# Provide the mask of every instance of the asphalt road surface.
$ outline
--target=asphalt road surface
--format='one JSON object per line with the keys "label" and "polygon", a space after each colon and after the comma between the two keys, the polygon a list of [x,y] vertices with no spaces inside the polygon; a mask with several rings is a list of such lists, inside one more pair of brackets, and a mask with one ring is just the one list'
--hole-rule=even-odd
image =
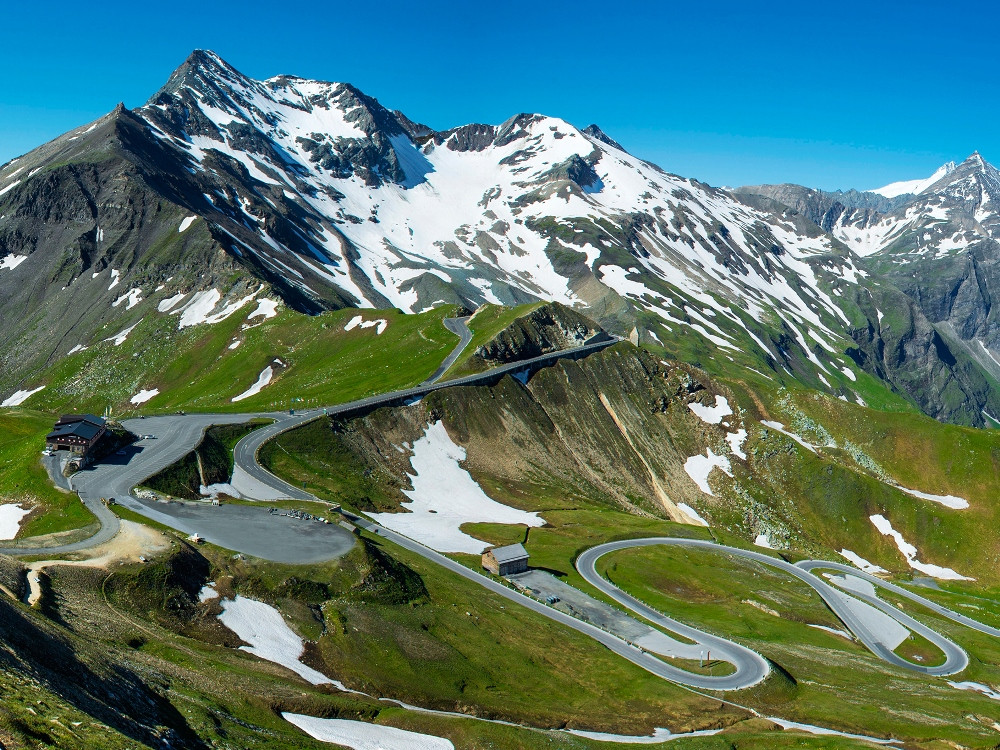
{"label": "asphalt road surface", "polygon": [[[190,414],[128,420],[124,425],[136,434],[154,435],[73,476],[73,487],[102,524],[98,533],[86,540],[48,548],[10,547],[0,550],[3,554],[62,553],[93,547],[111,539],[118,532],[119,520],[100,500],[112,497],[125,507],[185,533],[194,534],[228,549],[280,562],[309,563],[338,557],[350,549],[355,539],[340,526],[275,514],[253,506],[148,502],[131,496],[132,487],[183,457],[196,446],[209,426],[267,418],[275,421],[242,439],[233,453],[237,468],[281,498],[316,499],[309,493],[285,482],[258,465],[257,452],[262,444],[277,435],[325,415],[347,414],[402,402],[445,387],[480,384],[564,357],[582,356],[616,343],[617,339],[595,340],[575,349],[505,365],[483,373],[440,383],[434,381],[454,363],[471,336],[464,320],[453,319],[460,343],[431,379],[417,387],[300,413]],[[513,590],[406,537],[359,517],[356,524],[504,597],[589,636],[621,656],[664,679],[697,688],[724,691],[746,688],[764,679],[770,670],[767,661],[754,651],[732,641],[703,632],[661,614],[603,579],[596,571],[595,562],[608,552],[641,546],[668,545],[700,548],[729,554],[775,567],[813,587],[856,638],[878,656],[893,665],[933,675],[952,675],[966,668],[969,658],[959,646],[884,601],[852,591],[852,595],[887,614],[936,645],[946,656],[944,664],[934,667],[913,664],[899,656],[848,605],[850,595],[834,587],[809,571],[816,568],[835,569],[872,582],[981,632],[1000,636],[1000,631],[942,607],[911,592],[844,565],[822,561],[806,561],[795,565],[761,553],[698,540],[662,537],[613,542],[588,549],[577,559],[577,568],[587,581],[632,611],[663,628],[695,641],[714,657],[734,664],[735,673],[723,676],[699,675],[679,669],[607,632]]]}
{"label": "asphalt road surface", "polygon": [[277,422],[250,433],[237,444],[234,451],[234,477],[249,478],[259,487],[279,490],[277,494],[264,492],[267,496],[254,497],[250,480],[235,485],[250,499],[271,500],[284,496],[289,499],[315,499],[313,495],[278,478],[262,467],[257,460],[258,451],[264,443],[282,433],[324,416],[344,415],[399,403],[424,396],[434,391],[457,386],[478,385],[494,381],[505,375],[548,364],[563,358],[583,356],[604,349],[622,339],[607,337],[578,347],[496,367],[485,372],[441,382],[426,382],[419,386],[361,399],[343,404],[305,411],[290,416],[286,413],[263,415],[278,418]]}
{"label": "asphalt road surface", "polygon": [[459,318],[444,318],[443,323],[446,328],[460,337],[459,343],[430,377],[425,380],[422,384],[431,384],[437,382],[456,361],[472,339],[473,335],[467,324],[471,316]]}
{"label": "asphalt road surface", "polygon": [[[763,679],[769,671],[766,661],[748,649],[732,644],[752,656],[746,660],[746,668],[731,675],[716,677],[695,674],[670,665],[652,654],[629,644],[621,638],[534,599],[471,569],[415,541],[360,517],[350,516],[351,520],[361,528],[378,535],[435,563],[455,574],[480,585],[492,592],[592,638],[620,656],[653,674],[670,681],[700,689],[731,690],[750,686]],[[690,629],[702,637],[706,635]]]}
{"label": "asphalt road surface", "polygon": [[338,524],[339,516],[328,523],[289,516],[283,511],[272,513],[266,507],[229,504],[214,506],[203,504],[175,502],[148,502],[125,496],[120,504],[153,520],[227,549],[273,561],[294,564],[307,564],[321,562],[343,556],[354,546],[355,538],[351,532]]}
{"label": "asphalt road surface", "polygon": [[[799,561],[796,565],[804,570],[811,571],[817,569],[828,569],[851,575],[869,582],[875,586],[880,587],[906,598],[927,608],[957,623],[991,636],[1000,637],[1000,629],[979,622],[960,613],[955,612],[947,608],[898,585],[883,580],[845,564],[818,560]],[[868,601],[872,598],[859,593],[855,595]]]}
{"label": "asphalt road surface", "polygon": [[205,429],[211,425],[244,422],[256,415],[180,415],[129,420],[124,423],[126,427],[137,434],[154,434],[156,439],[139,441],[125,449],[125,455],[112,455],[72,476],[71,482],[84,504],[97,518],[102,527],[94,536],[74,543],[50,547],[31,547],[13,545],[0,549],[2,554],[58,554],[85,549],[108,542],[119,530],[119,519],[101,502],[102,498],[115,498],[120,501],[129,496],[132,487],[175,462],[191,451],[200,441]]}

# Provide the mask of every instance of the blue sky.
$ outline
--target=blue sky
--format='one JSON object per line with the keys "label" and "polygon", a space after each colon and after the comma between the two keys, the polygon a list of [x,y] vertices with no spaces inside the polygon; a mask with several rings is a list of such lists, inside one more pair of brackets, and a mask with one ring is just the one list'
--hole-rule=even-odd
{"label": "blue sky", "polygon": [[962,159],[975,150],[1000,163],[1000,94],[992,34],[998,15],[989,4],[964,1],[855,3],[717,2],[474,2],[263,2],[177,4],[108,2],[88,4],[56,2],[11,4],[4,12],[5,39],[0,48],[0,163],[111,110],[119,101],[136,108],[152,95],[194,47],[212,49],[245,74],[260,78],[282,73],[353,83],[388,106],[439,129],[469,122],[499,122],[519,111],[535,111],[561,117],[581,127],[595,122],[632,152],[677,173],[718,185],[790,181],[824,188],[875,187],[892,181],[927,176],[944,161]]}

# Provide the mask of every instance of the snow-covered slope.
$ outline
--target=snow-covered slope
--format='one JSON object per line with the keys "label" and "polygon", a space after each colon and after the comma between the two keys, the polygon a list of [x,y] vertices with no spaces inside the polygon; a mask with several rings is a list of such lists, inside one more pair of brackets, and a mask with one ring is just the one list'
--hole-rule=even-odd
{"label": "snow-covered slope", "polygon": [[748,321],[769,321],[789,333],[811,359],[817,335],[833,350],[846,319],[833,296],[833,287],[853,284],[860,275],[849,251],[796,219],[749,208],[723,191],[667,173],[631,155],[594,126],[582,131],[560,119],[523,113],[498,126],[474,124],[438,133],[386,108],[348,84],[315,82],[289,76],[254,82],[210,52],[196,52],[139,114],[161,142],[183,153],[190,170],[206,186],[202,215],[233,254],[247,256],[297,286],[305,296],[321,300],[326,286],[337,287],[352,304],[418,311],[442,302],[511,304],[539,298],[604,310],[621,308],[622,300],[656,314],[665,326],[686,326],[722,346],[736,347],[729,329],[745,329]]}
{"label": "snow-covered slope", "polygon": [[953,160],[941,166],[929,177],[922,179],[895,182],[885,186],[867,191],[891,198],[907,194],[918,195],[955,170],[957,166]]}
{"label": "snow-covered slope", "polygon": [[885,215],[874,214],[867,222],[833,227],[831,232],[860,255],[865,256],[884,251],[895,254],[944,256],[962,250],[972,243],[984,239],[996,239],[1000,228],[1000,173],[976,151],[958,166],[950,163],[937,171],[938,179],[929,178],[921,184],[913,199]]}
{"label": "snow-covered slope", "polygon": [[[285,75],[258,82],[244,76],[211,52],[196,51],[145,106],[133,112],[121,107],[92,125],[77,129],[0,170],[0,291],[45,311],[59,327],[45,360],[94,341],[96,330],[125,331],[145,315],[176,316],[177,324],[201,325],[262,294],[278,293],[288,306],[307,313],[347,305],[420,311],[447,302],[474,308],[485,302],[513,304],[543,299],[578,307],[610,329],[640,343],[677,342],[695,358],[746,353],[767,366],[856,399],[847,353],[853,333],[875,317],[860,256],[895,232],[893,200],[862,193],[854,209],[828,212],[830,228],[771,201],[755,201],[665,171],[629,153],[594,125],[582,130],[560,119],[521,113],[498,125],[472,124],[438,132],[386,107],[349,84],[313,81]],[[36,347],[37,330],[25,323],[8,335],[24,352]],[[851,232],[862,228],[880,234],[863,243]],[[4,386],[14,393],[24,382],[16,372]]]}

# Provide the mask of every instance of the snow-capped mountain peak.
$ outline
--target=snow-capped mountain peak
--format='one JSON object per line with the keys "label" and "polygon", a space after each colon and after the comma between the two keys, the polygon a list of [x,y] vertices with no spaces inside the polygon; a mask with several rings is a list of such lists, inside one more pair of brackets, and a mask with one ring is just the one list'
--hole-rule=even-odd
{"label": "snow-capped mountain peak", "polygon": [[[141,218],[119,199],[96,201],[124,214],[103,208],[87,231],[88,245],[76,277],[92,278],[94,263],[113,264],[123,283],[141,288],[141,279],[160,263],[196,267],[187,257],[208,258],[221,269],[237,268],[278,291],[290,307],[310,312],[349,305],[419,312],[441,304],[516,304],[546,299],[588,309],[610,328],[651,341],[671,329],[690,331],[694,339],[735,352],[750,344],[783,362],[786,368],[832,373],[842,368],[847,318],[837,297],[850,297],[864,274],[844,247],[794,213],[758,208],[700,182],[670,174],[630,154],[595,125],[581,130],[561,119],[533,113],[518,113],[499,125],[471,124],[437,132],[393,111],[351,85],[282,75],[253,81],[209,51],[194,52],[147,104],[68,135],[0,175],[2,205],[22,200],[21,174],[31,190],[46,166],[113,150],[125,175],[108,173],[100,184],[156,193],[133,202],[157,211]],[[161,237],[157,255],[137,246],[124,227],[140,226],[151,237]],[[113,220],[123,227],[113,238],[103,234]],[[23,261],[26,270],[42,256]]]}
{"label": "snow-capped mountain peak", "polygon": [[[921,179],[895,182],[885,186],[867,191],[879,194],[887,198],[894,198],[906,194],[918,195],[955,170],[957,166],[954,161],[950,161],[938,168],[931,176]],[[978,157],[978,152],[974,155]]]}

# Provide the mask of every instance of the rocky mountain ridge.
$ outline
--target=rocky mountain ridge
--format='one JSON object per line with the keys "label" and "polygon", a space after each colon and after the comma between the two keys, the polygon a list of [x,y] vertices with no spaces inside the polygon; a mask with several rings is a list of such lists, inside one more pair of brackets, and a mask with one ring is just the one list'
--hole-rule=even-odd
{"label": "rocky mountain ridge", "polygon": [[[854,384],[862,368],[939,418],[981,424],[981,411],[1000,412],[979,360],[943,352],[936,311],[893,295],[862,259],[881,241],[902,249],[933,216],[941,183],[955,184],[971,171],[965,163],[917,196],[922,212],[906,196],[769,189],[729,192],[669,173],[630,154],[595,125],[581,130],[557,118],[521,113],[498,125],[470,124],[438,132],[386,107],[354,86],[281,75],[262,81],[247,78],[212,52],[195,51],[144,106],[132,111],[123,107],[0,168],[0,350],[5,358],[0,393],[23,389],[61,357],[151,315],[175,315],[196,308],[203,323],[270,293],[304,314],[348,306],[421,310],[449,302],[473,309],[486,302],[512,305],[544,299],[577,308],[610,330],[646,345],[691,351],[692,359],[749,357],[756,365],[859,402]],[[881,334],[882,306],[902,303],[911,326]],[[958,394],[947,409],[925,390],[928,378],[945,378]],[[980,231],[960,222],[952,233]]]}
{"label": "rocky mountain ridge", "polygon": [[[888,204],[878,205],[884,196],[874,195],[868,208],[856,199],[851,207],[838,201],[835,195],[796,186],[762,186],[740,189],[740,194],[773,200],[788,205],[842,241],[862,258],[858,263],[885,288],[890,285],[907,296],[907,313],[895,325],[915,332],[906,346],[896,348],[895,361],[919,359],[926,379],[920,390],[930,395],[932,388],[947,389],[939,377],[933,376],[931,360],[965,359],[959,369],[977,382],[973,388],[983,394],[995,388],[1000,372],[996,352],[1000,352],[1000,337],[992,301],[1000,286],[996,271],[998,227],[1000,220],[1000,172],[976,152],[959,164],[947,163],[927,180],[905,183],[919,189],[917,194],[899,194],[888,199]],[[884,305],[876,315],[878,325],[854,332],[854,339],[876,357],[882,332]],[[991,423],[995,412],[984,407],[984,424]],[[929,413],[941,414],[931,406]]]}

